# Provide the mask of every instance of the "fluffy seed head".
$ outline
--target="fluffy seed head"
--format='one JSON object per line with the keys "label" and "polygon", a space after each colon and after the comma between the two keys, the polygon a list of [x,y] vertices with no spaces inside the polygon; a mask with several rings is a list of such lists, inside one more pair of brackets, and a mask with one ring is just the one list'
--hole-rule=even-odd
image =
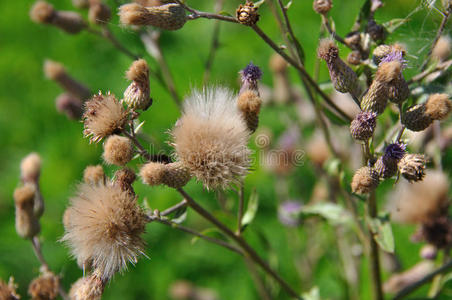
{"label": "fluffy seed head", "polygon": [[84,182],[88,184],[100,184],[105,182],[105,174],[103,169],[101,165],[94,165],[92,166],[87,166],[84,171],[83,178]]}
{"label": "fluffy seed head", "polygon": [[59,279],[56,275],[51,272],[46,272],[39,277],[34,279],[30,284],[28,290],[29,294],[33,300],[51,300],[56,299],[58,295],[59,285]]}
{"label": "fluffy seed head", "polygon": [[331,63],[339,57],[339,50],[337,46],[334,42],[333,40],[326,38],[327,39],[322,39],[319,44],[319,46],[317,50],[318,57],[324,60],[328,63]]}
{"label": "fluffy seed head", "polygon": [[14,282],[14,278],[10,276],[9,282],[7,283],[0,279],[0,299],[9,300],[18,300],[21,298],[20,297],[16,292],[17,285]]}
{"label": "fluffy seed head", "polygon": [[88,15],[88,18],[91,23],[96,24],[105,24],[109,22],[111,18],[111,9],[104,3],[100,2],[97,2],[90,4]]}
{"label": "fluffy seed head", "polygon": [[316,13],[321,14],[325,14],[329,12],[329,11],[332,7],[332,1],[330,0],[314,0],[313,4],[313,8]]}
{"label": "fluffy seed head", "polygon": [[425,109],[426,107],[425,113],[433,119],[436,120],[442,120],[446,118],[448,116],[452,109],[452,103],[447,94],[434,94],[430,96],[425,104]]}
{"label": "fluffy seed head", "polygon": [[121,271],[127,267],[127,262],[136,263],[139,255],[143,254],[144,242],[140,236],[145,230],[146,217],[142,210],[138,207],[135,196],[115,185],[107,184],[90,185],[81,183],[75,196],[70,199],[70,219],[69,226],[65,228],[65,234],[62,240],[66,242],[80,265],[89,264],[100,273],[100,278],[105,281],[111,278],[117,271]]}
{"label": "fluffy seed head", "polygon": [[105,283],[101,280],[100,276],[95,275],[97,274],[93,274],[86,277],[79,278],[72,286],[69,292],[70,300],[100,300],[105,286]]}
{"label": "fluffy seed head", "polygon": [[354,175],[351,184],[352,192],[359,194],[366,194],[370,192],[375,189],[379,185],[379,180],[378,175],[376,171],[369,167],[365,166],[357,170]]}
{"label": "fluffy seed head", "polygon": [[104,144],[104,148],[103,157],[104,161],[108,164],[112,164],[120,166],[127,164],[132,158],[134,153],[132,144],[131,140],[126,137],[124,137],[117,135],[112,135],[107,138]]}
{"label": "fluffy seed head", "polygon": [[429,170],[422,181],[411,183],[404,181],[399,182],[394,190],[389,197],[388,209],[391,213],[391,219],[397,222],[403,223],[416,224],[425,223],[435,218],[448,211],[449,201],[448,197],[449,189],[449,181],[447,175],[438,171]]}
{"label": "fluffy seed head", "polygon": [[399,161],[398,166],[400,172],[404,178],[411,182],[416,181],[421,181],[425,175],[424,171],[426,167],[427,160],[424,155],[420,154],[407,154]]}
{"label": "fluffy seed head", "polygon": [[253,3],[247,0],[247,1],[244,5],[240,4],[236,11],[236,16],[239,23],[250,26],[255,24],[259,21],[258,7],[255,7]]}
{"label": "fluffy seed head", "polygon": [[51,23],[53,19],[55,16],[55,11],[53,6],[47,2],[45,1],[38,1],[36,2],[35,2],[30,11],[30,16],[31,20],[37,23]]}
{"label": "fluffy seed head", "polygon": [[152,186],[159,185],[163,184],[163,178],[165,170],[165,164],[157,162],[150,162],[146,164],[140,169],[140,177],[142,178],[143,182],[144,183]]}
{"label": "fluffy seed head", "polygon": [[187,20],[187,17],[185,13],[185,9],[180,5],[175,3],[171,3],[163,5],[150,7],[143,7],[142,5],[135,3],[131,3],[120,6],[119,10],[120,22],[125,25],[129,25],[144,26],[149,25],[168,30],[176,30],[182,28]]}
{"label": "fluffy seed head", "polygon": [[351,134],[354,139],[361,140],[366,140],[373,136],[374,131],[376,126],[376,121],[377,113],[364,111],[359,113],[351,123],[350,130]]}
{"label": "fluffy seed head", "polygon": [[246,147],[250,133],[240,112],[236,106],[234,97],[228,89],[220,87],[215,87],[201,91],[195,91],[184,103],[183,115],[179,120],[172,132],[175,150],[180,161],[208,188],[225,188],[247,174],[249,165],[249,158],[250,150]]}
{"label": "fluffy seed head", "polygon": [[113,94],[107,93],[105,96],[100,93],[85,103],[85,111],[83,115],[84,125],[84,133],[85,137],[90,137],[90,142],[97,142],[110,135],[121,130],[127,120],[127,113],[122,105]]}
{"label": "fluffy seed head", "polygon": [[435,45],[432,52],[432,57],[438,60],[439,61],[443,61],[447,60],[450,56],[452,52],[452,41],[450,37],[448,36],[441,36]]}
{"label": "fluffy seed head", "polygon": [[37,182],[39,178],[41,170],[41,164],[42,164],[40,156],[36,153],[34,152],[27,155],[27,156],[22,159],[20,166],[21,173],[21,177],[24,182]]}

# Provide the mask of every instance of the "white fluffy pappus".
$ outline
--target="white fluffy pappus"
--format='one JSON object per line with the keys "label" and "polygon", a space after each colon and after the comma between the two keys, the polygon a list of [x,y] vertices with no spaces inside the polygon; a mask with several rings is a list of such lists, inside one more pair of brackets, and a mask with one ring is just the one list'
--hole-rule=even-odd
{"label": "white fluffy pappus", "polygon": [[202,181],[207,189],[226,188],[247,174],[250,163],[250,151],[247,146],[250,134],[246,124],[236,104],[236,96],[228,89],[224,87],[210,87],[199,91],[195,91],[184,101],[183,114],[172,131],[174,145],[178,158],[198,180]]}

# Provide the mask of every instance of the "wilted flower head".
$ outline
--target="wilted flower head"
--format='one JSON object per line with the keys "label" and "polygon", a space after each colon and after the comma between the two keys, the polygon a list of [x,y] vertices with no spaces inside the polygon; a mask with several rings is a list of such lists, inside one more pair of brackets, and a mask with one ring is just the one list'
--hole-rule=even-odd
{"label": "wilted flower head", "polygon": [[424,155],[420,154],[406,154],[398,163],[399,170],[402,176],[410,182],[415,181],[419,181],[423,179],[425,175],[424,171],[425,169],[427,160]]}
{"label": "wilted flower head", "polygon": [[372,137],[374,131],[376,126],[376,121],[377,113],[364,111],[359,113],[351,123],[350,130],[351,134],[354,139],[361,140],[366,140]]}
{"label": "wilted flower head", "polygon": [[370,167],[364,166],[357,170],[354,175],[351,184],[352,192],[359,194],[365,194],[370,192],[374,190],[379,184],[379,180],[377,172]]}
{"label": "wilted flower head", "polygon": [[36,278],[30,283],[28,291],[29,295],[31,296],[33,300],[52,300],[57,298],[59,289],[59,277],[48,271],[43,274],[37,278]]}
{"label": "wilted flower head", "polygon": [[85,113],[83,114],[84,126],[84,136],[89,137],[91,142],[97,142],[106,137],[121,130],[127,120],[127,113],[120,102],[116,99],[114,95],[109,93],[105,95],[100,93],[85,103]]}
{"label": "wilted flower head", "polygon": [[403,158],[405,154],[406,146],[405,144],[401,143],[394,143],[390,144],[386,147],[384,152],[384,156],[394,159],[399,160]]}
{"label": "wilted flower head", "polygon": [[206,188],[225,188],[238,180],[248,172],[250,152],[247,145],[250,133],[240,112],[236,106],[234,97],[228,89],[221,87],[215,87],[199,91],[195,91],[184,103],[183,113],[172,132],[177,155],[182,164],[188,168],[192,174],[202,181]]}
{"label": "wilted flower head", "polygon": [[105,286],[105,284],[100,278],[97,274],[92,274],[89,276],[83,277],[78,279],[71,287],[69,292],[69,296],[71,300],[100,300]]}
{"label": "wilted flower head", "polygon": [[253,2],[247,0],[245,4],[240,4],[236,11],[236,16],[239,23],[249,26],[256,24],[260,17],[258,13],[258,6],[254,6]]}
{"label": "wilted flower head", "polygon": [[72,253],[80,265],[90,264],[94,269],[98,271],[102,280],[109,280],[116,272],[127,268],[127,262],[136,263],[139,255],[143,254],[144,242],[140,236],[144,231],[146,221],[144,212],[138,207],[135,196],[123,190],[117,185],[105,184],[81,184],[75,196],[70,199],[70,206],[68,210],[69,219],[65,223],[65,236],[61,239],[68,244]]}
{"label": "wilted flower head", "polygon": [[262,70],[251,62],[243,69],[239,73],[241,76],[242,86],[240,92],[242,92],[248,89],[255,90],[257,91],[258,86],[257,85],[258,81],[261,80],[262,74]]}
{"label": "wilted flower head", "polygon": [[14,278],[10,276],[9,282],[7,283],[0,279],[0,299],[11,300],[18,300],[21,298],[20,297],[16,292],[17,285],[14,282]]}

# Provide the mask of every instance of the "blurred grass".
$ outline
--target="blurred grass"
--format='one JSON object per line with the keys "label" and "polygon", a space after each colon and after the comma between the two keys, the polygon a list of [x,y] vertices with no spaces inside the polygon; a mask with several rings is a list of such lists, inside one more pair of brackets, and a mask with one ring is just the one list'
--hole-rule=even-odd
{"label": "blurred grass", "polygon": [[[66,289],[83,273],[70,257],[67,248],[57,241],[63,235],[62,214],[86,165],[100,163],[101,145],[91,145],[82,136],[82,123],[69,121],[54,109],[54,99],[62,90],[42,75],[42,62],[46,58],[62,62],[73,76],[88,84],[93,92],[110,90],[120,96],[127,85],[124,74],[131,62],[129,58],[118,52],[108,43],[84,32],[74,36],[65,34],[54,28],[33,24],[27,15],[33,1],[1,1],[2,23],[0,30],[0,234],[0,278],[6,279],[12,274],[19,284],[20,294],[25,298],[28,282],[38,274],[38,265],[29,243],[17,237],[14,227],[14,207],[11,195],[19,180],[19,162],[28,152],[37,151],[44,161],[41,179],[42,192],[46,202],[46,212],[41,220],[42,230],[43,252],[51,267],[63,275],[63,284]],[[186,279],[197,285],[217,290],[221,299],[259,299],[241,257],[199,240],[192,246],[192,237],[156,224],[149,224],[146,236],[149,259],[141,259],[138,264],[123,275],[117,275],[106,289],[103,299],[167,299],[170,284],[179,279]],[[292,262],[295,255],[312,246],[305,243],[308,232],[304,229],[287,229],[278,223],[276,216],[277,204],[273,175],[258,167],[246,180],[247,196],[253,186],[260,193],[260,208],[256,220],[247,230],[246,236],[261,254],[271,249],[273,264],[291,284],[298,287],[300,283]],[[191,88],[201,86],[205,61],[209,50],[213,23],[209,20],[189,21],[181,31],[162,33],[162,48],[174,76],[178,91],[182,95],[188,94]],[[267,63],[272,52],[250,29],[233,24],[222,24],[219,49],[214,62],[211,83],[223,83],[237,90],[237,72],[251,61],[264,69],[263,84],[271,85],[272,80]],[[388,40],[405,42],[410,53],[407,74],[413,74],[426,45],[434,36],[440,17],[434,10],[424,9],[417,13]],[[168,138],[167,133],[180,114],[167,93],[155,82],[151,82],[153,105],[141,118],[147,121],[143,128],[163,145]],[[300,39],[306,54],[306,68],[312,73],[316,59],[315,50],[319,34],[319,18],[312,10],[312,1],[294,1],[289,11],[295,33]],[[312,284],[320,287],[322,299],[346,299],[340,270],[330,261],[338,261],[336,247],[329,247],[316,267]],[[304,165],[298,168],[291,179],[291,197],[308,201],[317,178],[308,160]],[[394,227],[397,252],[404,267],[417,263],[419,246],[408,242],[414,228],[398,225]],[[345,35],[353,23],[362,1],[336,1],[332,13],[338,33]],[[400,0],[387,2],[376,14],[377,21],[385,22],[395,18],[403,18],[420,5],[421,1]],[[164,208],[178,202],[178,194],[164,188],[147,188],[136,182],[135,186],[138,194],[147,198],[152,207]],[[290,112],[290,108],[272,107],[263,110],[262,125],[279,133],[287,126],[280,117]],[[132,51],[145,55],[137,33],[119,26],[116,15],[110,25],[117,36]],[[187,189],[199,202],[215,211],[220,211],[212,193],[208,193],[192,181]],[[261,8],[260,26],[272,37],[281,42],[276,25],[266,5]],[[368,269],[363,265],[361,291],[362,299],[370,299]],[[215,1],[187,1],[193,7],[211,11]],[[210,227],[189,212],[188,223],[195,228]],[[319,240],[334,241],[334,231],[326,225]],[[70,1],[51,1],[59,9],[72,9]],[[240,1],[226,2],[225,10],[233,14]],[[328,80],[327,69],[321,64],[320,81]],[[291,249],[291,235],[299,236],[300,244]],[[264,246],[258,233],[266,237],[268,245]],[[155,65],[152,59],[145,56],[151,65]],[[312,286],[302,286],[304,292]],[[286,299],[283,292],[279,299]]]}

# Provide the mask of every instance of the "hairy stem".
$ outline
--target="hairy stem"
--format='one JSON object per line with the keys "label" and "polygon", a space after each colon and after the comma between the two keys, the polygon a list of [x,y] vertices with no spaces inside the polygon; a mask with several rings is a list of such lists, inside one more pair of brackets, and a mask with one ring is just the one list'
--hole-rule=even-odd
{"label": "hairy stem", "polygon": [[[370,250],[371,272],[374,292],[373,293],[375,300],[383,300],[384,296],[382,287],[382,283],[380,265],[379,248],[373,236],[370,239]],[[369,196],[367,201],[368,209],[369,218],[373,218],[377,217],[377,210],[375,190]],[[371,230],[369,227],[369,232],[373,235]]]}

